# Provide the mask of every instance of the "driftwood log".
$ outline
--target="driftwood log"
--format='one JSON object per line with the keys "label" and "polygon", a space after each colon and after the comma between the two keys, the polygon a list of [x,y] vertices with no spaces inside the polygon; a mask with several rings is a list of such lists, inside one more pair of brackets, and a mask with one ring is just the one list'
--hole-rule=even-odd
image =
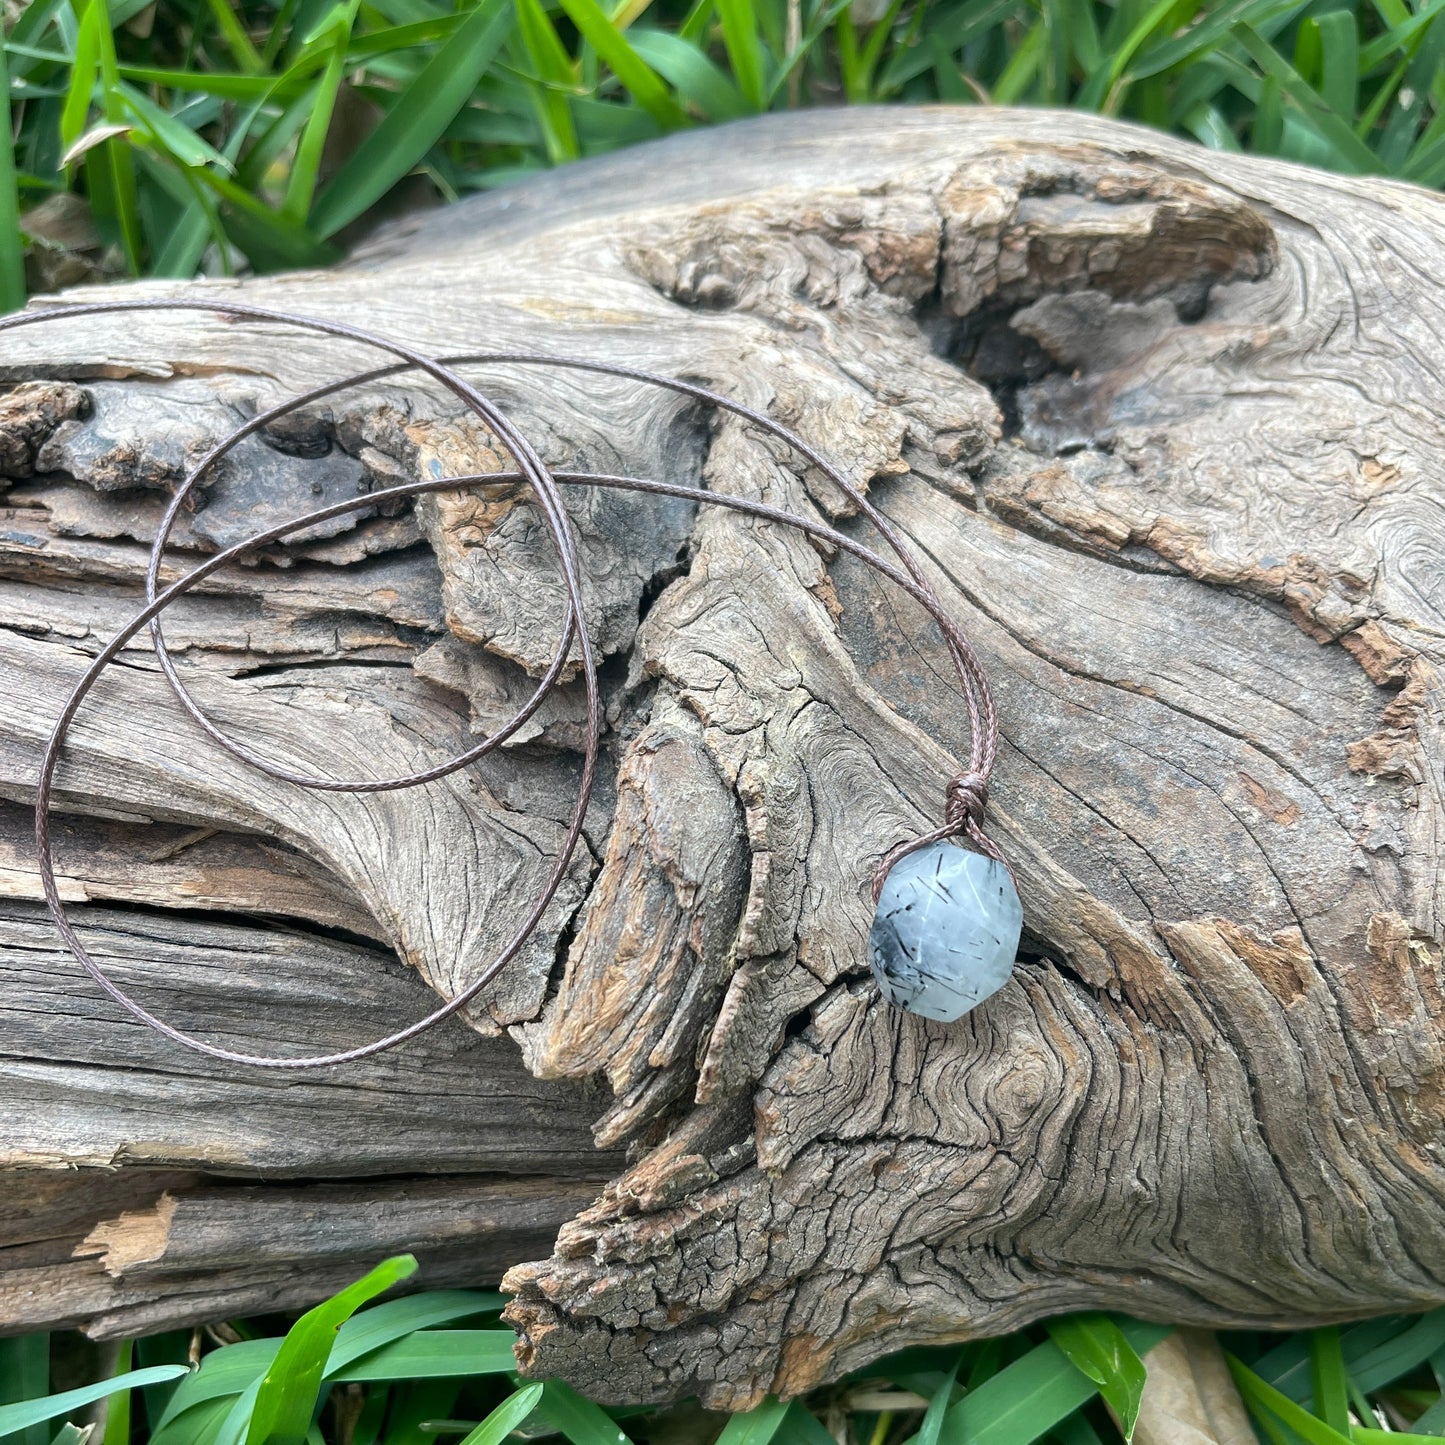
{"label": "driftwood log", "polygon": [[[839,460],[919,549],[996,682],[1005,741],[991,815],[1024,897],[1025,943],[1014,982],[957,1026],[881,1007],[863,961],[870,869],[887,846],[934,823],[965,737],[938,640],[911,602],[796,535],[713,509],[620,494],[573,494],[608,705],[604,778],[572,876],[530,949],[462,1021],[379,1061],[283,1080],[208,1066],[118,1016],[60,952],[38,902],[27,809],[40,740],[86,657],[136,603],[147,537],[188,458],[254,408],[367,363],[358,350],[219,316],[147,315],[34,329],[6,337],[0,595],[3,769],[0,1318],[12,1330],[77,1321],[99,1336],[306,1301],[391,1249],[416,1247],[433,1282],[507,1277],[523,1365],[616,1401],[695,1393],[722,1408],[810,1387],[898,1346],[1006,1330],[1047,1312],[1099,1306],[1190,1324],[1298,1325],[1445,1301],[1444,749],[1445,563],[1445,202],[1410,187],[1209,152],[1081,115],[940,109],[814,113],[682,136],[405,222],[331,272],[181,288],[365,323],[437,355],[503,347],[580,352],[694,378],[775,415]],[[64,884],[97,951],[168,1017],[237,1046],[343,1047],[421,1011],[486,960],[555,851],[576,775],[581,716],[575,679],[497,760],[412,793],[354,798],[296,793],[202,747],[137,643],[82,717],[62,771]],[[557,643],[560,593],[534,508],[521,493],[432,497],[403,514],[361,516],[219,576],[176,610],[167,632],[217,717],[276,756],[345,773],[409,770],[503,717]],[[433,386],[393,378],[245,444],[187,519],[174,566],[296,511],[399,476],[500,468],[503,459]],[[505,366],[484,380],[555,465],[674,478],[829,514],[829,491],[745,424],[631,383]]]}

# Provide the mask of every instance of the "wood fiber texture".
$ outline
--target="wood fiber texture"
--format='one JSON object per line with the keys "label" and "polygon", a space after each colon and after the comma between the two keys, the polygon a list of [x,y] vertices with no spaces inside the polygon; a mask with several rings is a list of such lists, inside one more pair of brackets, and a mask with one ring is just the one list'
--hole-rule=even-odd
{"label": "wood fiber texture", "polygon": [[[815,112],[678,137],[398,224],[331,272],[133,290],[268,304],[360,323],[437,355],[522,348],[578,353],[699,380],[792,426],[836,460],[908,537],[993,678],[1004,732],[990,827],[1017,874],[1026,934],[1014,981],[958,1024],[940,1025],[881,1006],[865,962],[872,866],[895,841],[934,825],[967,738],[941,643],[919,610],[853,561],[724,510],[609,492],[571,493],[607,707],[603,778],[572,873],[532,944],[461,1021],[390,1056],[314,1079],[268,1079],[197,1063],[117,1015],[61,955],[37,899],[25,810],[47,726],[86,659],[134,605],[158,509],[192,457],[254,408],[372,360],[356,348],[221,315],[141,315],[36,328],[4,338],[0,408],[0,657],[10,700],[0,716],[0,968],[7,1239],[0,1240],[0,1318],[11,1329],[75,1320],[105,1334],[310,1299],[409,1239],[447,1282],[507,1275],[523,1366],[616,1402],[696,1394],[717,1408],[804,1390],[902,1345],[1005,1331],[1048,1312],[1099,1307],[1201,1326],[1310,1324],[1445,1301],[1445,783],[1445,399],[1439,394],[1445,201],[1409,187],[1217,153],[1084,115],[941,108]],[[412,793],[305,795],[201,745],[137,643],[83,713],[61,770],[60,869],[88,936],[155,1008],[234,1046],[337,1047],[386,1030],[484,965],[556,853],[576,778],[583,717],[575,678],[498,758]],[[213,578],[166,625],[216,717],[276,757],[339,774],[407,771],[497,725],[556,649],[561,587],[527,495],[496,489],[348,520]],[[345,396],[237,452],[182,527],[172,567],[305,507],[405,476],[505,468],[505,456],[433,386],[401,377]],[[476,372],[553,465],[667,477],[822,515],[867,537],[823,481],[745,423],[636,383],[509,364]]]}

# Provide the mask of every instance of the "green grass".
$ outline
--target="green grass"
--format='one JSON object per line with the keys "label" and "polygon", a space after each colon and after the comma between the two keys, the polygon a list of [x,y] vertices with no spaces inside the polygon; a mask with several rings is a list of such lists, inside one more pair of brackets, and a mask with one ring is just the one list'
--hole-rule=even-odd
{"label": "green grass", "polygon": [[[29,0],[4,44],[15,165],[0,168],[0,310],[20,303],[25,248],[32,288],[99,274],[191,275],[199,270],[268,269],[330,261],[352,225],[382,204],[414,203],[423,190],[445,199],[673,130],[808,104],[941,101],[1074,106],[1149,123],[1217,147],[1280,155],[1342,170],[1389,174],[1437,187],[1445,182],[1445,0],[1222,0],[913,0],[275,0]],[[55,239],[55,196],[81,196],[94,240]]]}
{"label": "green grass", "polygon": [[[414,1259],[393,1258],[288,1326],[277,1320],[237,1321],[205,1333],[227,1339],[198,1352],[204,1333],[182,1331],[124,1344],[88,1384],[74,1384],[77,1361],[95,1350],[73,1335],[0,1340],[0,1440],[9,1445],[80,1445],[89,1426],[92,1445],[484,1445],[546,1438],[581,1445],[648,1445],[652,1441],[710,1445],[1116,1445],[1133,1425],[1146,1372],[1141,1356],[1170,1332],[1165,1327],[1100,1315],[1075,1315],[1006,1337],[962,1346],[908,1349],[798,1402],[767,1400],[744,1416],[708,1415],[695,1405],[604,1410],[558,1381],[524,1382],[514,1373],[510,1332],[498,1326],[502,1297],[477,1290],[432,1291],[375,1304],[370,1301],[415,1270]],[[1229,1364],[1261,1440],[1269,1445],[1407,1445],[1445,1436],[1445,1317],[1445,1309],[1308,1332],[1226,1335]],[[54,1374],[70,1377],[67,1389],[47,1395]]]}

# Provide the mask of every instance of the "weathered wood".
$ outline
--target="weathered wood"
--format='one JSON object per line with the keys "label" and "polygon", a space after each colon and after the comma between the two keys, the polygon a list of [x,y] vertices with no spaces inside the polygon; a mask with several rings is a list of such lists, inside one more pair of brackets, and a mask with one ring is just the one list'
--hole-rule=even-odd
{"label": "weathered wood", "polygon": [[[41,906],[0,902],[0,958],[6,1003],[6,1087],[0,1102],[1,1161],[6,1168],[118,1168],[127,1164],[279,1177],[340,1178],[422,1173],[572,1174],[600,1172],[588,1126],[589,1110],[604,1102],[593,1091],[537,1081],[526,1072],[510,1045],[450,1021],[405,1047],[343,1069],[280,1077],[236,1070],[174,1047],[103,1000],[59,944]],[[426,1008],[427,992],[386,952],[300,932],[97,908],[72,910],[92,954],[125,986],[158,1007],[170,1000],[173,1021],[239,1047],[349,1047]]]}
{"label": "weathered wood", "polygon": [[[19,1095],[12,1160],[187,1171],[89,1220],[92,1241],[132,1291],[71,1309],[102,1332],[190,1317],[166,1284],[248,1237],[203,1175],[553,1174],[575,1160],[586,1121],[629,1162],[542,1259],[510,1273],[524,1365],[616,1400],[696,1392],[717,1407],[804,1389],[902,1344],[997,1332],[1056,1309],[1105,1306],[1199,1325],[1312,1323],[1445,1300],[1445,826],[1440,669],[1445,650],[1445,407],[1431,395],[1445,312],[1432,281],[1445,258],[1445,203],[1410,187],[1222,155],[1079,115],[938,109],[775,117],[582,165],[397,226],[336,271],[186,289],[370,323],[437,354],[517,348],[580,352],[699,379],[792,425],[837,459],[916,545],[996,682],[1005,744],[993,791],[994,832],[1018,872],[1027,936],[1015,981],[957,1026],[882,1008],[862,963],[872,865],[899,838],[931,824],[964,736],[940,646],[914,610],[851,562],[733,514],[601,493],[568,498],[585,549],[589,622],[605,656],[606,774],[568,890],[471,1022],[513,1036],[465,1044],[462,1024],[356,1086],[225,1077],[141,1039],[65,971],[32,904],[8,904],[5,967],[44,1004],[0,1003],[0,1048]],[[556,848],[576,771],[576,684],[502,757],[414,794],[316,800],[244,772],[185,727],[139,648],[84,712],[61,775],[77,880],[109,949],[179,1020],[285,1044],[362,1037],[423,1006],[383,953],[322,935],[376,933],[444,995],[484,963]],[[557,646],[559,587],[532,504],[517,489],[365,518],[217,577],[171,624],[217,717],[281,757],[339,773],[412,767],[494,725]],[[70,681],[134,596],[157,503],[195,451],[251,410],[371,358],[244,320],[178,315],[87,321],[5,337],[3,375],[41,382],[0,409],[11,534],[0,551],[0,668],[23,682],[0,724],[0,792],[24,802],[43,735]],[[554,464],[664,476],[837,515],[826,486],[749,428],[640,385],[505,364],[484,383]],[[182,559],[346,485],[504,464],[434,386],[397,378],[346,397],[228,464],[178,539]],[[384,1242],[339,1204],[327,1240],[301,1232],[285,1270],[293,1303]],[[157,905],[248,912],[258,869],[279,856],[292,931],[162,916]],[[322,955],[339,978],[312,1026],[284,1006]],[[196,1105],[241,1097],[282,1113],[254,1131]],[[121,865],[117,847],[151,858],[213,829],[216,853]],[[326,1149],[334,1110],[354,1108],[357,1158]],[[216,970],[219,936],[244,938],[242,974]],[[205,1275],[217,1298],[252,1300],[248,1279]],[[487,1123],[474,1097],[509,1093]],[[574,1094],[595,1075],[615,1099]]]}
{"label": "weathered wood", "polygon": [[[601,1180],[447,1178],[292,1186],[219,1184],[193,1175],[165,1176],[157,1170],[123,1171],[136,1207],[124,1207],[118,1193],[102,1205],[95,1175],[12,1175],[4,1188],[24,1224],[11,1223],[0,1249],[0,1305],[7,1332],[82,1323],[93,1337],[113,1337],[244,1314],[306,1307],[321,1290],[341,1288],[388,1254],[414,1253],[420,1266],[409,1288],[493,1283],[520,1253],[546,1251],[559,1225],[595,1195]],[[69,1184],[71,1220],[52,1188],[57,1178]],[[116,1212],[93,1223],[102,1207]]]}
{"label": "weathered wood", "polygon": [[[546,1247],[560,1224],[599,1194],[609,1162],[596,1151],[587,1121],[603,1102],[591,1090],[533,1080],[509,1044],[454,1023],[394,1054],[342,1070],[281,1080],[227,1070],[173,1050],[105,1004],[56,940],[43,909],[27,903],[0,903],[0,977],[6,1002],[5,1054],[0,1063],[0,1333],[83,1323],[94,1335],[118,1335],[309,1303],[390,1253],[414,1251],[423,1265],[412,1285],[493,1283],[514,1260]],[[323,1038],[355,1043],[426,1003],[426,991],[383,951],[264,927],[190,922],[158,914],[80,907],[75,913],[88,947],[127,986],[158,1003],[174,989],[176,1022],[255,1048],[285,1039],[310,1048]],[[170,882],[170,906],[237,907],[236,897],[195,896],[174,869],[146,879],[148,903]],[[224,853],[219,886],[249,888],[261,843],[240,868]],[[216,1175],[273,1180],[258,1189],[220,1180]],[[153,831],[130,829],[132,845]]]}
{"label": "weathered wood", "polygon": [[[61,896],[67,903],[121,901],[157,907],[184,907],[297,919],[385,943],[385,936],[375,920],[333,876],[294,849],[253,835],[153,824],[140,835],[133,825],[96,819],[59,818],[51,836]],[[0,802],[0,897],[41,901],[44,895],[34,849],[33,810]]]}

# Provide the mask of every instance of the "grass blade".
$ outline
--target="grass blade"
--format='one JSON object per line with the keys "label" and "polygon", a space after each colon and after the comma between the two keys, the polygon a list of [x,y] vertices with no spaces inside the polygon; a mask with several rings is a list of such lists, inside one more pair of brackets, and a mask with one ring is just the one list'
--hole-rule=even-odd
{"label": "grass blade", "polygon": [[185,1366],[163,1365],[130,1372],[87,1386],[40,1398],[0,1405],[0,1437],[10,1435],[85,1407],[120,1391],[176,1379],[189,1373]]}
{"label": "grass blade", "polygon": [[262,59],[227,0],[208,0],[208,5],[218,30],[225,40],[236,62],[245,72],[258,73],[264,69],[264,63]]}
{"label": "grass blade", "polygon": [[[142,1337],[135,1342],[135,1366],[139,1368],[162,1364],[189,1364],[190,1330],[175,1330],[155,1335]],[[146,1386],[141,1392],[143,1407],[148,1428],[153,1437],[156,1426],[178,1386],[175,1382]]]}
{"label": "grass blade", "polygon": [[1103,1445],[1102,1439],[1085,1415],[1076,1413],[1054,1430],[1051,1439],[1058,1445]]}
{"label": "grass blade", "polygon": [[121,102],[126,121],[139,130],[147,134],[161,152],[170,156],[179,166],[192,168],[215,164],[228,171],[232,169],[230,161],[190,128],[133,87],[121,82],[119,88]]}
{"label": "grass blade", "polygon": [[[8,144],[0,146],[0,315],[23,309],[26,298],[23,239],[20,228],[20,208],[14,148]],[[10,100],[10,80],[5,54],[0,47],[0,124],[6,137],[13,134]]]}
{"label": "grass blade", "polygon": [[544,1387],[539,1383],[533,1383],[519,1390],[495,1409],[470,1433],[461,1441],[461,1445],[499,1445],[513,1431],[531,1416],[542,1398]]}
{"label": "grass blade", "polygon": [[[1305,1403],[1311,1396],[1308,1338],[1304,1331],[1289,1336],[1253,1363],[1254,1372],[1297,1403]],[[1341,1342],[1347,1371],[1353,1372],[1357,1364],[1368,1355],[1406,1334],[1415,1321],[1408,1317],[1393,1316],[1374,1319],[1349,1328],[1342,1333]]]}
{"label": "grass blade", "polygon": [[341,1325],[363,1304],[416,1272],[418,1265],[414,1256],[404,1255],[385,1260],[363,1278],[303,1315],[287,1334],[275,1358],[261,1381],[246,1438],[247,1445],[303,1445],[310,1428],[325,1367]]}
{"label": "grass blade", "polygon": [[750,107],[734,84],[702,49],[671,33],[661,30],[640,29],[630,32],[630,41],[636,53],[674,87],[680,99],[709,120],[724,121],[740,118],[750,113]]}
{"label": "grass blade", "polygon": [[1352,1432],[1353,1445],[1439,1445],[1439,1435],[1430,1436],[1414,1433],[1390,1431],[1373,1428],[1355,1426]]}
{"label": "grass blade", "polygon": [[1342,1434],[1348,1435],[1350,1430],[1348,1381],[1338,1327],[1330,1327],[1311,1331],[1309,1341],[1314,1408],[1317,1416]]}
{"label": "grass blade", "polygon": [[[109,1398],[106,1408],[104,1430],[100,1445],[130,1445],[131,1429],[131,1393],[128,1389],[116,1393]],[[133,1345],[129,1339],[119,1343],[114,1374],[123,1375],[131,1372]]]}
{"label": "grass blade", "polygon": [[1251,132],[1252,148],[1260,155],[1278,155],[1283,135],[1283,106],[1281,89],[1277,78],[1269,75],[1262,83]]}
{"label": "grass blade", "polygon": [[61,148],[68,152],[85,131],[99,70],[99,39],[91,11],[101,0],[91,0],[82,11],[72,59],[69,83],[60,118]]}
{"label": "grass blade", "polygon": [[[0,1418],[3,1418],[3,1407],[15,1403],[23,1403],[46,1395],[50,1387],[50,1338],[48,1334],[41,1333],[14,1338],[0,1339]],[[46,1445],[50,1433],[43,1425],[35,1424],[23,1427],[23,1436],[15,1441],[13,1445]]]}
{"label": "grass blade", "polygon": [[530,87],[534,106],[551,161],[555,164],[577,157],[580,153],[567,95],[578,88],[577,72],[551,21],[538,0],[515,0],[518,30],[531,63],[542,83]]}
{"label": "grass blade", "polygon": [[[1173,33],[1171,23],[1177,0],[1156,0],[1114,52],[1110,65],[1095,72],[1081,92],[1077,102],[1084,108],[1097,109],[1106,106],[1113,91],[1138,53],[1154,35]],[[1124,13],[1122,5],[1117,13]]]}
{"label": "grass blade", "polygon": [[769,1445],[779,1430],[790,1408],[788,1404],[770,1396],[760,1404],[746,1413],[735,1415],[731,1418],[716,1441],[716,1445]]}
{"label": "grass blade", "polygon": [[440,1379],[408,1381],[395,1389],[386,1417],[385,1445],[435,1445],[435,1437],[428,1426],[453,1412],[464,1382],[456,1378]]}
{"label": "grass blade", "polygon": [[[91,194],[92,211],[101,230],[114,229],[132,275],[140,275],[144,248],[133,159],[125,139],[117,133],[87,151],[85,168]],[[129,126],[122,97],[108,0],[90,0],[81,19],[81,36],[88,35],[100,87],[102,116],[107,127]]]}
{"label": "grass blade", "polygon": [[625,36],[613,24],[595,0],[560,0],[562,7],[582,35],[640,106],[665,128],[681,127],[688,123],[687,115],[672,97],[662,80],[633,48]]}
{"label": "grass blade", "polygon": [[1223,115],[1215,105],[1198,105],[1183,118],[1184,127],[1192,133],[1196,139],[1211,149],[1238,153],[1243,149]]}
{"label": "grass blade", "polygon": [[914,1445],[939,1445],[945,1417],[951,1405],[953,1389],[963,1358],[961,1353],[955,1360],[944,1381],[932,1397],[914,1441]]}
{"label": "grass blade", "polygon": [[417,46],[446,40],[465,22],[465,13],[439,16],[416,22],[352,36],[348,51],[348,63],[359,63],[373,56],[385,56]]}
{"label": "grass blade", "polygon": [[[1027,1445],[1048,1432],[1099,1392],[1095,1386],[1052,1341],[1039,1346],[977,1385],[946,1413],[942,1439],[950,1445]],[[1167,1328],[1124,1319],[1118,1326],[1134,1352],[1141,1355],[1169,1333]]]}
{"label": "grass blade", "polygon": [[1226,1359],[1240,1393],[1256,1418],[1263,1420],[1271,1415],[1311,1445],[1351,1445],[1351,1437],[1319,1419],[1262,1379],[1231,1354]]}
{"label": "grass blade", "polygon": [[10,67],[12,77],[18,79],[28,75],[35,67],[35,60],[28,58],[28,52],[42,39],[64,9],[68,9],[67,0],[33,0],[19,15],[5,40],[5,49],[18,58],[20,63],[12,63]]}
{"label": "grass blade", "polygon": [[1282,18],[1289,17],[1304,8],[1303,0],[1232,0],[1232,3],[1200,8],[1198,20],[1180,34],[1165,32],[1154,44],[1146,44],[1128,68],[1129,75],[1135,79],[1143,79],[1206,57],[1227,40],[1231,28],[1238,23],[1249,23],[1261,32]]}
{"label": "grass blade", "polygon": [[311,100],[309,114],[298,143],[281,209],[283,218],[298,224],[303,223],[311,207],[326,138],[331,125],[359,0],[347,0],[335,7],[329,19],[324,23],[330,42],[328,58]]}
{"label": "grass blade", "polygon": [[250,1385],[259,1381],[273,1362],[282,1342],[278,1339],[262,1339],[237,1343],[212,1352],[204,1357],[198,1369],[192,1372],[175,1388],[165,1409],[155,1424],[155,1435],[152,1445],[189,1411],[240,1394]]}
{"label": "grass blade", "polygon": [[453,1331],[431,1330],[411,1334],[355,1360],[329,1376],[334,1382],[451,1378],[456,1376],[509,1373],[517,1369],[512,1347],[516,1337],[508,1330],[474,1331]]}
{"label": "grass blade", "polygon": [[1361,1390],[1367,1394],[1379,1389],[1419,1366],[1445,1347],[1445,1309],[1437,1309],[1419,1318],[1407,1329],[1386,1344],[1379,1345],[1354,1357],[1350,1363],[1349,1374]]}
{"label": "grass blade", "polygon": [[1131,1439],[1138,1413],[1146,1372],[1142,1361],[1114,1322],[1102,1313],[1067,1317],[1049,1322],[1047,1328],[1052,1341],[1078,1369],[1097,1385],[1100,1393],[1115,1415],[1126,1441]]}
{"label": "grass blade", "polygon": [[834,35],[839,73],[845,97],[851,103],[860,103],[863,99],[860,82],[860,66],[856,33],[849,9],[845,6],[840,12],[835,22]]}
{"label": "grass blade", "polygon": [[578,79],[576,66],[563,44],[550,18],[538,0],[517,0],[518,30],[525,48],[538,74],[542,79],[567,89],[575,88]]}
{"label": "grass blade", "polygon": [[1347,11],[1338,10],[1311,18],[1308,22],[1318,36],[1321,49],[1321,76],[1319,89],[1324,102],[1343,118],[1353,116],[1357,110],[1358,98],[1359,63],[1358,27],[1355,16]]}
{"label": "grass blade", "polygon": [[131,274],[140,275],[143,243],[138,207],[138,198],[132,157],[123,139],[116,138],[116,131],[84,151],[85,169],[92,214],[98,229],[107,240],[119,242]]}
{"label": "grass blade", "polygon": [[373,1306],[355,1315],[341,1327],[327,1363],[327,1375],[331,1376],[350,1363],[408,1335],[478,1314],[497,1312],[507,1300],[499,1293],[468,1290],[441,1290],[427,1292]]}
{"label": "grass blade", "polygon": [[1069,92],[1070,68],[1073,55],[1070,16],[1074,7],[1066,0],[1042,0],[1040,21],[1045,31],[1044,59],[1041,68],[1041,93],[1039,98],[1044,104],[1059,106],[1067,103]]}
{"label": "grass blade", "polygon": [[1031,27],[1015,50],[992,88],[991,97],[996,104],[1007,105],[1020,101],[1034,83],[1042,59],[1046,34],[1045,28],[1041,22]]}
{"label": "grass blade", "polygon": [[423,68],[413,85],[396,101],[380,124],[358,147],[316,201],[310,222],[317,235],[325,239],[359,216],[418,164],[466,102],[513,27],[513,8],[506,0],[479,0],[464,23]]}
{"label": "grass blade", "polygon": [[246,1439],[254,1418],[255,1409],[262,1382],[259,1378],[251,1384],[233,1401],[210,1445],[241,1445]]}
{"label": "grass blade", "polygon": [[1359,54],[1359,74],[1367,74],[1392,55],[1406,48],[1418,33],[1430,25],[1445,8],[1445,0],[1431,0],[1416,12],[1362,47]]}
{"label": "grass blade", "polygon": [[721,19],[725,49],[740,91],[754,111],[763,111],[767,106],[766,61],[751,0],[717,0],[716,8]]}
{"label": "grass blade", "polygon": [[237,169],[236,178],[240,185],[249,192],[255,193],[261,189],[270,170],[305,123],[307,112],[307,96],[304,89],[285,104],[281,111],[270,119],[245,154]]}
{"label": "grass blade", "polygon": [[85,131],[66,151],[60,159],[61,165],[67,167],[84,158],[92,151],[109,139],[127,134],[132,127],[127,123],[112,124],[101,123]]}
{"label": "grass blade", "polygon": [[885,47],[892,34],[894,26],[898,19],[902,8],[902,0],[890,0],[889,7],[881,19],[875,24],[863,49],[861,60],[864,81],[867,88],[871,91],[874,75]]}
{"label": "grass blade", "polygon": [[540,1410],[552,1426],[574,1445],[632,1445],[630,1439],[602,1409],[560,1381],[548,1380],[545,1384]]}
{"label": "grass blade", "polygon": [[890,94],[906,82],[939,64],[946,56],[956,73],[958,67],[952,59],[978,37],[1009,19],[1019,8],[1018,0],[964,0],[963,4],[946,14],[916,41],[899,47],[884,66],[879,79],[879,93]]}
{"label": "grass blade", "polygon": [[[1445,1391],[1441,1392],[1435,1403],[1429,1406],[1413,1423],[1412,1427],[1415,1432],[1438,1438],[1445,1434]],[[1436,1374],[1438,1381],[1442,1371],[1437,1367]]]}
{"label": "grass blade", "polygon": [[150,262],[151,276],[184,279],[194,275],[209,241],[215,244],[225,273],[229,275],[229,243],[214,200],[189,167],[175,172],[156,157],[142,151],[136,154],[143,175],[150,175],[159,189],[171,192],[177,179],[187,199],[175,198],[185,207],[171,226],[170,233]]}
{"label": "grass blade", "polygon": [[801,1402],[794,1400],[783,1419],[782,1428],[776,1438],[776,1445],[836,1445],[834,1437]]}
{"label": "grass blade", "polygon": [[1425,31],[1420,38],[1417,50],[1410,60],[1387,120],[1373,142],[1373,151],[1378,159],[1378,169],[1394,175],[1404,167],[1416,143],[1440,71],[1445,30],[1437,25]]}
{"label": "grass blade", "polygon": [[1381,168],[1374,154],[1355,134],[1351,126],[1334,111],[1302,78],[1292,65],[1281,56],[1268,41],[1250,26],[1240,24],[1233,33],[1263,73],[1276,79],[1283,93],[1296,103],[1300,114],[1330,147],[1337,168],[1347,172],[1370,173]]}
{"label": "grass blade", "polygon": [[206,94],[229,100],[250,101],[291,98],[303,88],[307,73],[316,67],[314,62],[300,67],[282,78],[221,72],[187,72],[158,67],[123,65],[119,66],[119,74],[123,79],[184,93]]}
{"label": "grass blade", "polygon": [[1096,1387],[1051,1343],[1041,1345],[979,1386],[946,1412],[942,1438],[952,1445],[1025,1445],[1036,1440],[1098,1393]]}
{"label": "grass blade", "polygon": [[392,1390],[385,1386],[374,1386],[366,1391],[366,1399],[354,1429],[352,1445],[378,1445],[383,1426],[392,1404]]}
{"label": "grass blade", "polygon": [[210,169],[199,169],[191,172],[218,195],[228,210],[228,233],[260,272],[290,266],[323,265],[340,258],[335,249],[318,242],[310,232],[278,215],[252,194],[230,179]]}

